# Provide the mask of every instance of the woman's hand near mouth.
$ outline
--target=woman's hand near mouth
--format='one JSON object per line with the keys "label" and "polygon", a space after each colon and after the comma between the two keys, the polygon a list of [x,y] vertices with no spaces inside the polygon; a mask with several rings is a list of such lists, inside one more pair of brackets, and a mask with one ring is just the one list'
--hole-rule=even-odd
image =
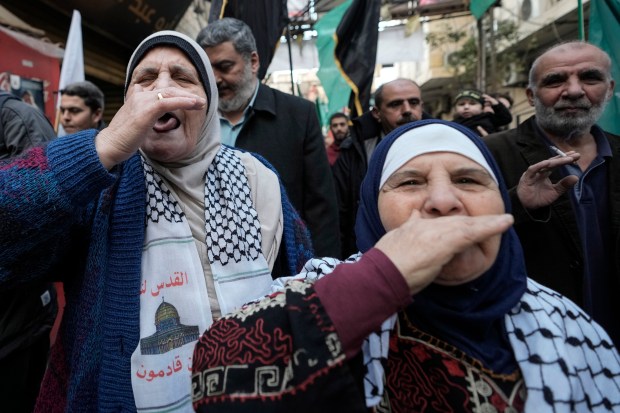
{"label": "woman's hand near mouth", "polygon": [[[132,156],[142,144],[148,131],[154,129],[159,132],[165,132],[179,127],[181,123],[177,117],[172,114],[177,110],[203,110],[207,103],[205,98],[178,88],[168,88],[157,90],[146,91],[139,85],[133,85],[134,90],[128,95],[127,99],[111,121],[108,127],[102,130],[96,137],[95,144],[100,160],[107,170]],[[163,98],[158,98],[158,93],[162,94]]]}

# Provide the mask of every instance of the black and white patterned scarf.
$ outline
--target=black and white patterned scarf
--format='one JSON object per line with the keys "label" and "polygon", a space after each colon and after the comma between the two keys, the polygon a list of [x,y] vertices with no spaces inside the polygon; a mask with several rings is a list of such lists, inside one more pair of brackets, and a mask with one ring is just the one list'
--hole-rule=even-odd
{"label": "black and white patterned scarf", "polygon": [[205,216],[206,240],[209,262],[211,266],[222,314],[229,313],[247,302],[249,297],[256,298],[269,289],[272,279],[268,264],[262,253],[261,244],[262,239],[257,211],[253,206],[250,186],[247,180],[245,169],[240,159],[232,149],[222,146],[206,175],[205,190]]}
{"label": "black and white patterned scarf", "polygon": [[[191,412],[189,370],[193,349],[199,335],[213,323],[203,267],[187,218],[173,193],[159,174],[143,159],[147,190],[146,229],[142,258],[142,281],[140,295],[140,343],[132,355],[132,385],[138,411],[160,411]],[[244,165],[233,149],[221,147],[204,176],[205,234],[208,260],[213,277],[218,302],[223,315],[233,311],[243,304],[269,292],[272,279],[268,264],[262,253],[260,223],[253,203]]]}
{"label": "black and white patterned scarf", "polygon": [[[528,278],[527,288],[519,303],[504,318],[506,329],[515,358],[522,373],[527,391],[525,410],[529,412],[599,412],[620,411],[620,358],[607,333],[575,304],[559,294]],[[375,406],[381,401],[384,391],[384,367],[389,353],[389,338],[397,318],[396,313],[383,323],[379,332],[373,333],[365,339],[362,348],[366,373],[364,381],[366,403],[369,408]],[[293,278],[318,279],[332,272],[341,261],[331,258],[309,260],[300,275]],[[355,262],[362,256],[358,253],[348,258],[345,262]],[[282,279],[272,290],[277,291],[289,279]]]}

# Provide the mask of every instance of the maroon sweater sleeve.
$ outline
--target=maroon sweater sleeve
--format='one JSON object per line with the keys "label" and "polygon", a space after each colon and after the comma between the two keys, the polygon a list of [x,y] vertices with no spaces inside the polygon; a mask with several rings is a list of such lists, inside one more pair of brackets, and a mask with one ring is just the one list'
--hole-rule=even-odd
{"label": "maroon sweater sleeve", "polygon": [[395,266],[385,254],[376,248],[372,248],[364,254],[358,262],[338,265],[333,272],[316,282],[315,290],[322,303],[335,326],[347,357],[351,358],[359,351],[364,339],[372,332],[377,330],[386,319],[412,302],[408,287],[403,277]]}

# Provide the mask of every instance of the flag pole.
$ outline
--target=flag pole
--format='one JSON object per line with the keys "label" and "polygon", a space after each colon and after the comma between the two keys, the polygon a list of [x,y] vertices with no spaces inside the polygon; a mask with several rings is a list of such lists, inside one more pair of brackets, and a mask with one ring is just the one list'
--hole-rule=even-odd
{"label": "flag pole", "polygon": [[481,91],[485,91],[486,87],[486,62],[487,58],[486,47],[486,34],[484,29],[483,20],[486,14],[486,11],[476,22],[477,26],[478,36],[478,58],[477,79],[477,83],[476,87]]}
{"label": "flag pole", "polygon": [[57,97],[55,126],[57,135],[62,137],[65,133],[60,122],[60,100],[61,102],[60,90],[64,89],[69,84],[79,81],[84,81],[85,79],[83,56],[83,50],[81,24],[81,15],[79,11],[73,10],[71,22],[62,62],[59,83],[59,89]]}
{"label": "flag pole", "polygon": [[582,0],[577,0],[578,4],[577,6],[578,14],[578,24],[579,36],[579,40],[583,41],[585,40],[584,29],[583,3]]}
{"label": "flag pole", "polygon": [[293,71],[292,52],[291,42],[290,29],[290,24],[287,23],[286,31],[287,35],[287,42],[289,57],[290,74],[291,80],[291,94],[295,96],[295,91],[293,75]]}

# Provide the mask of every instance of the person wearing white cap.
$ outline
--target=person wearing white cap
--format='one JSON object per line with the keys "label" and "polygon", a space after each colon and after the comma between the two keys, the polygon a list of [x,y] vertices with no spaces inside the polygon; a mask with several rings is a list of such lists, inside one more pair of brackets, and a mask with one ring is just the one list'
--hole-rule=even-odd
{"label": "person wearing white cap", "polygon": [[[528,278],[519,241],[511,226],[513,222],[508,192],[493,158],[479,136],[464,126],[440,120],[423,120],[397,129],[385,137],[373,154],[361,190],[361,202],[356,228],[360,252],[343,262],[329,258],[310,260],[298,278],[287,281],[284,289],[252,303],[214,323],[200,338],[193,356],[193,402],[197,412],[316,411],[376,412],[523,412],[604,412],[620,410],[620,358],[607,333],[571,301]],[[233,353],[228,353],[232,336],[236,339]],[[548,169],[563,161],[551,159],[547,165]]]}

